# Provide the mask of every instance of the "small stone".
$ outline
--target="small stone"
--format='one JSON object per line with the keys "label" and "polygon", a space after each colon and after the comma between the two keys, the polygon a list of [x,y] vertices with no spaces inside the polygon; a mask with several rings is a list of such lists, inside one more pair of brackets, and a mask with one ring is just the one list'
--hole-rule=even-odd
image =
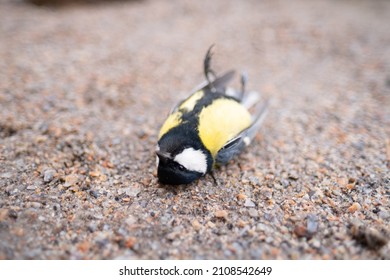
{"label": "small stone", "polygon": [[258,260],[262,259],[262,250],[259,248],[255,248],[257,249],[252,249],[250,252],[251,257],[252,259],[256,259]]}
{"label": "small stone", "polygon": [[95,190],[90,190],[89,192],[92,197],[97,198],[100,196],[99,192]]}
{"label": "small stone", "polygon": [[135,184],[131,186],[127,188],[126,187],[125,193],[128,195],[132,197],[136,197],[138,194],[139,193],[141,192],[141,188],[139,184]]}
{"label": "small stone", "polygon": [[286,188],[290,185],[290,182],[289,181],[285,179],[281,179],[281,183],[285,189]]}
{"label": "small stone", "polygon": [[233,242],[229,248],[233,253],[237,254],[241,254],[243,250],[242,246],[237,242]]}
{"label": "small stone", "polygon": [[125,220],[126,224],[130,226],[136,223],[137,221],[137,220],[134,216],[130,216]]}
{"label": "small stone", "polygon": [[259,223],[258,225],[257,223],[256,230],[257,231],[265,232],[267,230],[267,226],[265,224]]}
{"label": "small stone", "polygon": [[252,186],[256,186],[260,185],[260,183],[259,178],[258,178],[254,176],[250,176],[248,179]]}
{"label": "small stone", "polygon": [[238,227],[242,228],[246,226],[248,224],[246,222],[240,219],[237,224]]}
{"label": "small stone", "polygon": [[312,244],[313,247],[318,249],[319,247],[320,249],[321,244],[319,240],[317,239],[313,239],[311,244]]}
{"label": "small stone", "polygon": [[133,248],[136,243],[136,241],[137,241],[135,237],[130,237],[126,239],[125,243],[125,247],[130,249]]}
{"label": "small stone", "polygon": [[91,232],[95,232],[97,230],[98,226],[97,222],[93,221],[94,222],[90,222],[87,227],[87,229]]}
{"label": "small stone", "polygon": [[90,177],[95,177],[96,178],[100,176],[102,174],[98,171],[90,171],[89,174]]}
{"label": "small stone", "polygon": [[43,172],[43,181],[46,183],[51,182],[53,180],[55,173],[56,175],[56,170],[55,170],[51,168],[47,169]]}
{"label": "small stone", "polygon": [[213,228],[215,227],[215,224],[213,222],[209,221],[208,220],[207,225],[208,227]]}
{"label": "small stone", "polygon": [[349,213],[353,213],[361,209],[361,207],[359,203],[356,202],[352,204],[348,209],[348,211]]}
{"label": "small stone", "polygon": [[90,245],[88,241],[86,241],[79,243],[77,246],[77,247],[79,251],[84,253],[88,251],[90,247]]}
{"label": "small stone", "polygon": [[245,200],[244,206],[247,207],[255,207],[256,206],[255,203],[248,198]]}
{"label": "small stone", "polygon": [[20,227],[17,227],[12,230],[12,234],[17,235],[15,236],[20,237],[24,235],[25,233],[24,229]]}
{"label": "small stone", "polygon": [[36,188],[36,186],[29,186],[25,189],[30,190],[35,190]]}
{"label": "small stone", "polygon": [[227,211],[223,210],[219,210],[215,212],[215,217],[225,219],[227,219],[228,215]]}
{"label": "small stone", "polygon": [[171,241],[172,241],[179,237],[180,233],[179,231],[174,231],[166,235],[166,238]]}
{"label": "small stone", "polygon": [[65,187],[69,187],[75,185],[79,180],[79,176],[76,174],[70,174],[65,177],[65,181],[64,185]]}
{"label": "small stone", "polygon": [[378,215],[381,219],[385,220],[390,218],[390,211],[388,210],[382,209],[384,210],[380,210],[378,213]]}
{"label": "small stone", "polygon": [[249,217],[250,216],[254,218],[258,217],[258,211],[256,209],[252,208],[248,210]]}
{"label": "small stone", "polygon": [[311,236],[315,234],[317,232],[318,228],[318,220],[317,216],[313,214],[309,214],[307,217],[307,233]]}
{"label": "small stone", "polygon": [[247,196],[245,194],[241,193],[240,192],[237,196],[238,201],[239,200],[243,200],[247,198]]}
{"label": "small stone", "polygon": [[17,211],[16,211],[12,209],[11,208],[8,212],[8,216],[11,218],[16,220],[18,218],[18,214]]}
{"label": "small stone", "polygon": [[12,178],[14,174],[9,172],[5,172],[7,173],[1,173],[0,176],[2,178],[8,179]]}
{"label": "small stone", "polygon": [[288,179],[293,180],[298,180],[299,178],[298,174],[294,171],[291,171],[288,175]]}
{"label": "small stone", "polygon": [[267,236],[265,240],[265,242],[269,244],[273,242],[274,238],[271,236]]}
{"label": "small stone", "polygon": [[198,231],[200,230],[201,226],[201,225],[198,220],[197,221],[196,219],[192,221],[192,225],[195,230]]}
{"label": "small stone", "polygon": [[307,228],[305,226],[301,225],[296,225],[294,229],[294,233],[299,237],[306,237],[307,235]]}
{"label": "small stone", "polygon": [[4,221],[8,215],[8,211],[10,210],[7,209],[0,209],[0,222]]}
{"label": "small stone", "polygon": [[356,184],[357,180],[356,178],[349,178],[348,180],[348,184]]}
{"label": "small stone", "polygon": [[41,203],[37,202],[30,202],[29,205],[29,207],[35,208],[39,208],[43,205]]}

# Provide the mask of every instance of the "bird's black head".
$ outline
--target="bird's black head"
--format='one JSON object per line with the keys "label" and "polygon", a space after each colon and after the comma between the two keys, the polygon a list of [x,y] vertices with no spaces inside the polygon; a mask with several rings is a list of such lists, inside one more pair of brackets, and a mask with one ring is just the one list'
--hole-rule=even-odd
{"label": "bird's black head", "polygon": [[201,177],[205,173],[201,172],[187,169],[186,167],[178,162],[173,158],[171,156],[165,155],[162,153],[157,152],[158,162],[158,168],[157,172],[159,180],[162,184],[174,185],[183,184],[188,184],[192,182]]}
{"label": "bird's black head", "polygon": [[206,150],[201,142],[196,139],[198,135],[182,135],[176,131],[171,131],[161,138],[158,144],[156,153],[157,155],[157,173],[159,180],[162,184],[176,185],[181,184],[188,184],[196,180],[210,171],[213,161],[210,153]]}

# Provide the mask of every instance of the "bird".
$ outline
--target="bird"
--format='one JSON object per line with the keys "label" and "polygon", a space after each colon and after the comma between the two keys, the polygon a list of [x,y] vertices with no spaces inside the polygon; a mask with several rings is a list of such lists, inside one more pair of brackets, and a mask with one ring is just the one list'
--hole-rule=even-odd
{"label": "bird", "polygon": [[248,78],[246,74],[241,74],[241,88],[237,90],[227,86],[234,76],[236,71],[230,70],[218,77],[211,67],[213,45],[208,49],[203,62],[203,69],[205,81],[195,88],[188,97],[178,103],[171,111],[159,130],[156,152],[157,178],[160,183],[166,185],[178,185],[191,183],[209,173],[216,182],[213,172],[215,167],[225,165],[251,143],[258,131],[268,111],[268,100],[261,103],[259,94],[254,91],[247,91],[246,87]]}

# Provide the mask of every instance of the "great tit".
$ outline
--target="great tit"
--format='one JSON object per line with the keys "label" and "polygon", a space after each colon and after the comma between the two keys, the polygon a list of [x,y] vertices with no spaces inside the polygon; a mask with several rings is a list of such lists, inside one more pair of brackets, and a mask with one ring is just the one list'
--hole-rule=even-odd
{"label": "great tit", "polygon": [[[160,129],[156,151],[157,159],[157,173],[160,183],[169,185],[188,184],[206,174],[211,172],[214,166],[226,164],[246,146],[250,143],[255,136],[266,114],[268,101],[260,105],[258,92],[246,92],[246,75],[241,75],[241,90],[235,90],[225,86],[233,78],[235,71],[229,71],[218,77],[210,66],[213,45],[207,51],[204,61],[204,73],[206,80],[194,90],[190,96],[177,104],[172,110]],[[255,111],[252,116],[249,110],[254,107]]]}

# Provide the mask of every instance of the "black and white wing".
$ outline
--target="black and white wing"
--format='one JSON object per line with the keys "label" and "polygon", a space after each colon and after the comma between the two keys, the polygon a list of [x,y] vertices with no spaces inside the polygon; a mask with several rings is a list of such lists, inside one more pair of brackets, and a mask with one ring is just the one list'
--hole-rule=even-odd
{"label": "black and white wing", "polygon": [[226,88],[226,85],[231,81],[235,74],[235,70],[231,70],[220,76],[211,82],[211,84],[207,81],[205,81],[200,84],[192,90],[190,95],[186,98],[175,105],[175,107],[171,110],[170,114],[171,114],[176,111],[177,111],[180,106],[189,99],[196,93],[205,89],[212,86],[215,89],[219,92],[224,92]]}

